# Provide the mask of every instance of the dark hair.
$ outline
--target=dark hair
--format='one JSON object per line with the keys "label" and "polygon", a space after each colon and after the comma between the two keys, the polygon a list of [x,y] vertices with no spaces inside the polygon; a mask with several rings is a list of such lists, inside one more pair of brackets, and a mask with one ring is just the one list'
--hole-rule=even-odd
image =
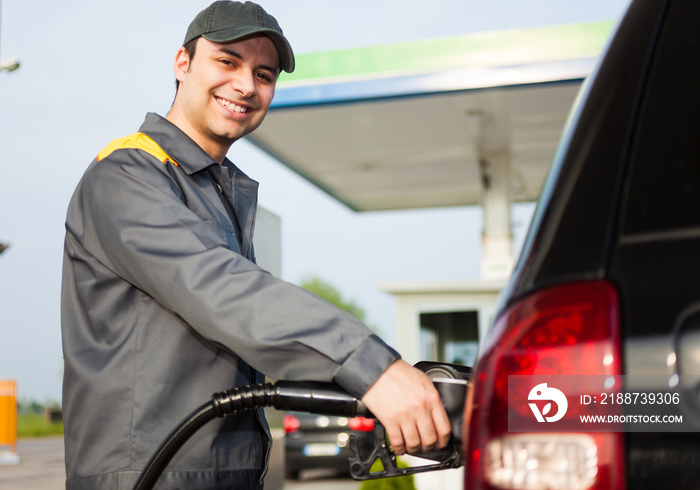
{"label": "dark hair", "polygon": [[[188,55],[190,62],[191,62],[195,55],[197,40],[200,38],[196,38],[184,45],[185,50],[188,54]],[[179,80],[175,79],[176,91],[176,95],[179,88]]]}

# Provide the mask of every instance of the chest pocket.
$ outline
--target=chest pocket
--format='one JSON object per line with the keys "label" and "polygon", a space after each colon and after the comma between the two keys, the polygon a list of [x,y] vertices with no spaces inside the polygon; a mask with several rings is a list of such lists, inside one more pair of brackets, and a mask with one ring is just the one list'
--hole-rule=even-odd
{"label": "chest pocket", "polygon": [[233,228],[229,223],[215,220],[210,218],[204,220],[207,225],[211,226],[218,236],[227,242],[228,248],[240,254],[241,254],[240,245]]}

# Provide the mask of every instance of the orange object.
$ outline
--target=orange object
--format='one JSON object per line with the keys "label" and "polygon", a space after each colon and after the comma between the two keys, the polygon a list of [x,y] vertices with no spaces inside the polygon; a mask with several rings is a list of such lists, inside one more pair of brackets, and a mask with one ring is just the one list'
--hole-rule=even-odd
{"label": "orange object", "polygon": [[0,448],[9,446],[12,452],[16,452],[17,448],[17,412],[16,389],[16,381],[8,379],[0,379]]}

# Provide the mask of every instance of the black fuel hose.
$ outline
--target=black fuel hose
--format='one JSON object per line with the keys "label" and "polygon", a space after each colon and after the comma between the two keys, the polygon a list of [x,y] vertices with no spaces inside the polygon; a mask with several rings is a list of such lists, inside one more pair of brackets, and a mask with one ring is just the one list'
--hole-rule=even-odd
{"label": "black fuel hose", "polygon": [[218,417],[224,417],[233,413],[267,407],[288,411],[294,411],[351,417],[364,416],[373,417],[362,402],[335,385],[329,383],[280,381],[275,383],[246,386],[213,395],[211,400],[194,411],[173,430],[148,463],[133,490],[151,490],[166,467],[177,452],[192,435],[209,422]]}

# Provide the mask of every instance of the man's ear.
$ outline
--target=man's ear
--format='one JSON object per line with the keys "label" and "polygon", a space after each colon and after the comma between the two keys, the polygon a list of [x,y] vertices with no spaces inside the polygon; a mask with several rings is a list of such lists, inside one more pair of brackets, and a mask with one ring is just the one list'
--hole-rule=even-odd
{"label": "man's ear", "polygon": [[177,52],[175,57],[174,68],[174,73],[177,80],[182,83],[189,68],[190,58],[188,53],[185,47],[180,47]]}

